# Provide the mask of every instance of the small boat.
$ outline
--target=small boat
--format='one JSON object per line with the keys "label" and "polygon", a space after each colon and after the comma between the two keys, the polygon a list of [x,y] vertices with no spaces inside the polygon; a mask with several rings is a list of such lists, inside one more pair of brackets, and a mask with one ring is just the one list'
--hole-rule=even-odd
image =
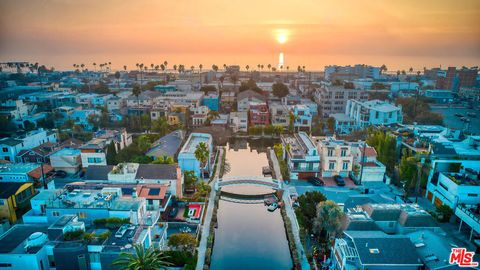
{"label": "small boat", "polygon": [[458,117],[463,117],[463,114],[459,113],[455,113],[455,116]]}
{"label": "small boat", "polygon": [[467,112],[467,115],[471,117],[476,117],[476,113],[472,112]]}
{"label": "small boat", "polygon": [[461,117],[460,120],[462,121],[466,121],[468,119],[465,117]]}
{"label": "small boat", "polygon": [[275,211],[278,207],[278,204],[276,203],[272,203],[271,205],[267,207],[267,210],[271,212]]}

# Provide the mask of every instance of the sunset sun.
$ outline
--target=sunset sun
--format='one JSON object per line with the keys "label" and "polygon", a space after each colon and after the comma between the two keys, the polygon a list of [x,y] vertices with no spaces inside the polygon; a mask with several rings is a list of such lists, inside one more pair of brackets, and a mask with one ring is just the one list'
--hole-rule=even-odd
{"label": "sunset sun", "polygon": [[277,30],[275,36],[276,34],[276,39],[279,44],[285,44],[288,40],[288,31],[283,29],[279,29],[281,30]]}

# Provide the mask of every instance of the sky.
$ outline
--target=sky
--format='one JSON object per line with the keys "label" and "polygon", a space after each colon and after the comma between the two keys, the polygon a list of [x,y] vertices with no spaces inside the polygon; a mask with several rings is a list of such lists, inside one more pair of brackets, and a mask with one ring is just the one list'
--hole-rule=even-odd
{"label": "sky", "polygon": [[133,69],[136,63],[157,64],[168,61],[170,67],[179,64],[209,67],[213,64],[220,66],[232,64],[249,65],[252,70],[259,64],[277,66],[280,53],[284,52],[284,65],[293,70],[299,65],[306,66],[307,70],[323,70],[324,65],[335,64],[344,65],[362,63],[376,65],[386,64],[389,70],[443,66],[480,66],[480,0],[295,0],[171,0],[0,0],[0,61],[22,61],[37,62],[60,69],[72,69],[72,65],[84,63],[91,68],[92,63],[112,62],[112,69],[122,68],[124,64]]}

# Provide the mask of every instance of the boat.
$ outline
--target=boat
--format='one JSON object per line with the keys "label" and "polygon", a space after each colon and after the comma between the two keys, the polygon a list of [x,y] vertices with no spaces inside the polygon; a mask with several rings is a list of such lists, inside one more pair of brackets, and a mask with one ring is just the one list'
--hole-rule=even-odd
{"label": "boat", "polygon": [[476,113],[472,112],[467,112],[467,115],[471,117],[476,117]]}
{"label": "boat", "polygon": [[455,113],[455,116],[458,117],[463,117],[463,114],[459,113]]}
{"label": "boat", "polygon": [[271,212],[275,211],[278,207],[278,204],[277,203],[273,203],[267,207],[267,210]]}

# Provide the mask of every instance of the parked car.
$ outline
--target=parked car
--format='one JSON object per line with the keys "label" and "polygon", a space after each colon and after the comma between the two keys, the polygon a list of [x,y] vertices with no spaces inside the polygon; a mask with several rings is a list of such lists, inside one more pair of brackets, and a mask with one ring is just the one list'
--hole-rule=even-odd
{"label": "parked car", "polygon": [[345,182],[342,176],[338,175],[335,175],[334,178],[335,181],[338,186],[345,186]]}
{"label": "parked car", "polygon": [[65,171],[59,170],[58,169],[55,173],[55,176],[62,178],[64,178],[68,175]]}
{"label": "parked car", "polygon": [[325,185],[323,181],[319,178],[318,177],[314,177],[312,176],[307,178],[308,182],[309,182],[314,185],[317,186],[323,186]]}

